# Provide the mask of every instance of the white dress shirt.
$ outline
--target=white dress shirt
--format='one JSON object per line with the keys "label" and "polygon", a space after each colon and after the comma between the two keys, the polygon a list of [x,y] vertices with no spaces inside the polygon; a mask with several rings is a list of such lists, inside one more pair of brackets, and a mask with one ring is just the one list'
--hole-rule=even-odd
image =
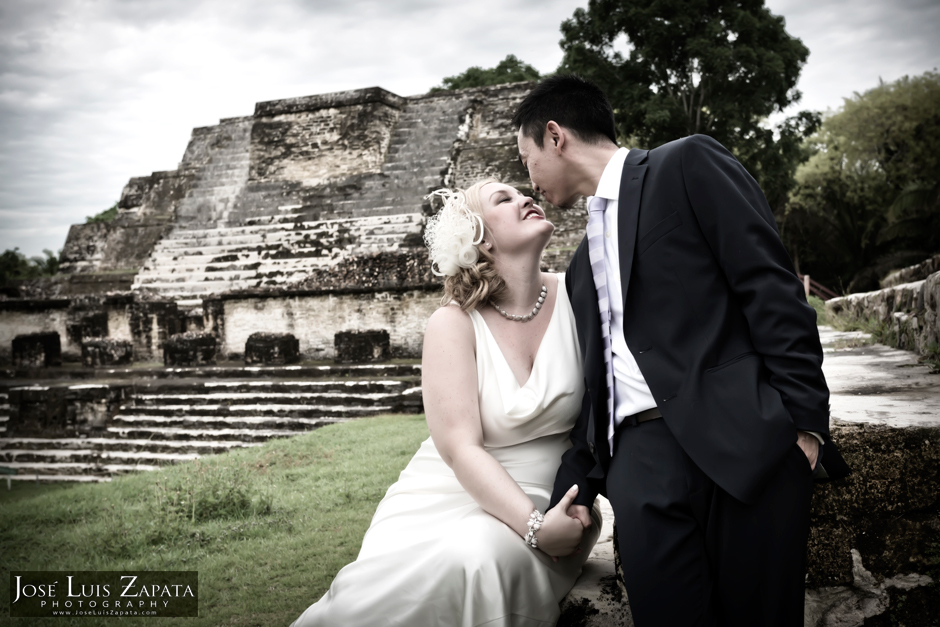
{"label": "white dress shirt", "polygon": [[[605,238],[605,268],[610,305],[610,328],[612,348],[614,384],[613,428],[618,427],[626,417],[657,406],[652,394],[624,338],[623,293],[621,283],[619,260],[619,245],[617,233],[619,204],[618,200],[623,166],[629,151],[625,148],[620,148],[609,161],[601,177],[595,196],[607,199],[607,207],[604,214]],[[613,452],[613,438],[609,436],[609,444]]]}

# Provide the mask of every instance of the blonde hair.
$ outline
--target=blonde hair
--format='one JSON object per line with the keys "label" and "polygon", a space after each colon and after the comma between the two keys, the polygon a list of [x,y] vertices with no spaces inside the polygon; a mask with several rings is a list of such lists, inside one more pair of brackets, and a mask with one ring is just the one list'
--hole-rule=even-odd
{"label": "blonde hair", "polygon": [[[441,302],[443,306],[454,301],[463,311],[468,311],[497,299],[507,290],[506,285],[496,269],[494,257],[481,241],[476,247],[478,254],[478,260],[469,267],[460,267],[455,274],[444,277],[444,295]],[[487,231],[486,223],[483,219],[483,205],[480,195],[481,187],[491,183],[500,183],[496,179],[487,178],[472,185],[464,191],[467,206],[474,215],[479,216],[484,228],[484,238]]]}

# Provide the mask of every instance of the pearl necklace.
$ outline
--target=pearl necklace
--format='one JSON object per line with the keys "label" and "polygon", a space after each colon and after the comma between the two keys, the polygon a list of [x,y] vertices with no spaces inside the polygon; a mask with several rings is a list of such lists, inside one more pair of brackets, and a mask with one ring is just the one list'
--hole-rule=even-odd
{"label": "pearl necklace", "polygon": [[491,302],[492,307],[505,318],[512,321],[523,322],[527,322],[533,319],[539,312],[544,302],[547,295],[547,289],[544,283],[541,288],[540,295],[534,307],[530,313],[521,316],[508,313],[499,307],[495,302]]}

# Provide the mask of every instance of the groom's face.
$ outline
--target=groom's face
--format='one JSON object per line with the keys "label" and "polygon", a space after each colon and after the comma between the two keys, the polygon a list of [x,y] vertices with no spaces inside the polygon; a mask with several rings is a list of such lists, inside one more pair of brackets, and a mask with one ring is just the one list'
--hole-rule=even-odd
{"label": "groom's face", "polygon": [[533,139],[525,135],[520,127],[517,136],[517,143],[521,162],[526,169],[536,191],[548,202],[563,208],[571,208],[580,196],[567,179],[568,168],[559,149],[558,137],[547,131],[543,138],[543,144],[540,148]]}

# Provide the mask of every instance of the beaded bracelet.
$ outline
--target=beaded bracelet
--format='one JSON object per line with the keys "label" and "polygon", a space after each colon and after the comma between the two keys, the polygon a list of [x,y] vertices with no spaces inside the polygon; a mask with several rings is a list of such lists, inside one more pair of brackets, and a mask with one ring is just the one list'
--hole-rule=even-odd
{"label": "beaded bracelet", "polygon": [[525,537],[525,544],[533,549],[538,549],[538,541],[535,533],[541,528],[542,523],[544,523],[544,516],[536,509],[531,513],[528,521],[527,522],[528,531]]}

